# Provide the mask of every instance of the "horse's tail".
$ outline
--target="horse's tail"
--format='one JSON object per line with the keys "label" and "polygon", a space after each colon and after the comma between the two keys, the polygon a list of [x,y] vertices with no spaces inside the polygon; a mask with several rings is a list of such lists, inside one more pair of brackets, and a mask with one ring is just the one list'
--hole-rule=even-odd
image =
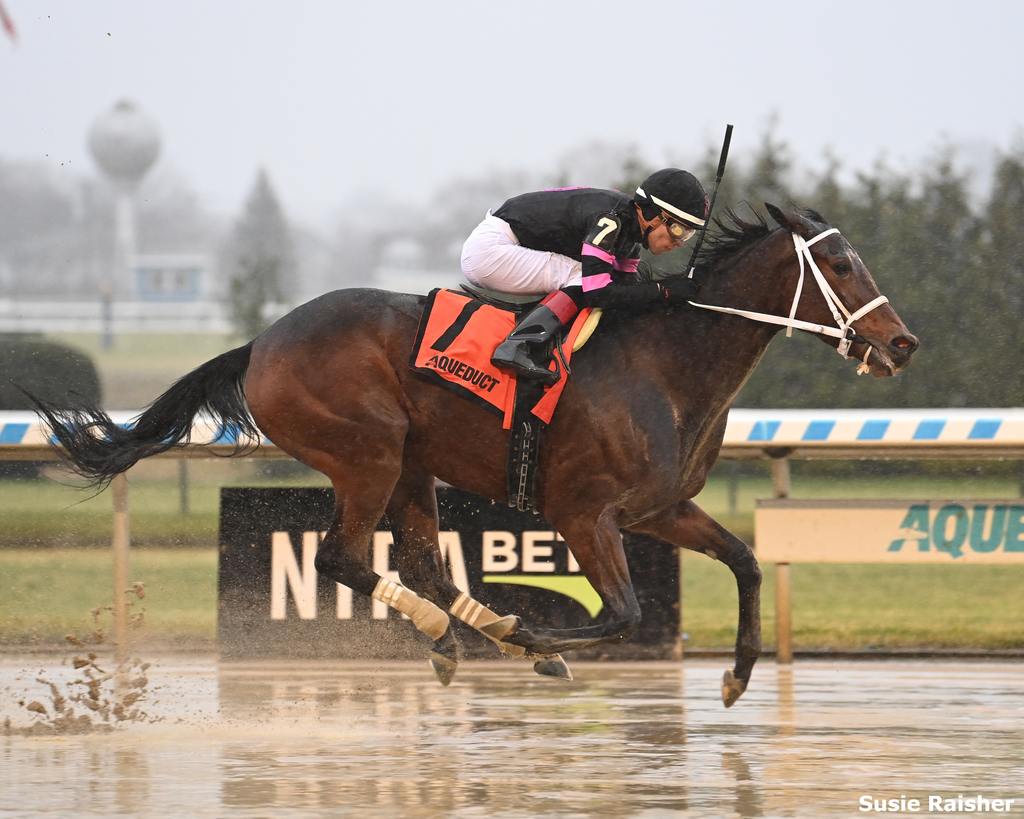
{"label": "horse's tail", "polygon": [[207,361],[177,381],[157,399],[128,427],[120,426],[98,407],[89,404],[63,408],[31,396],[37,412],[50,428],[56,441],[63,449],[62,456],[74,472],[89,479],[91,486],[102,487],[140,460],[188,442],[194,417],[203,411],[219,424],[218,437],[233,433],[237,454],[259,445],[260,434],[249,414],[243,392],[243,379],[250,360],[252,342]]}

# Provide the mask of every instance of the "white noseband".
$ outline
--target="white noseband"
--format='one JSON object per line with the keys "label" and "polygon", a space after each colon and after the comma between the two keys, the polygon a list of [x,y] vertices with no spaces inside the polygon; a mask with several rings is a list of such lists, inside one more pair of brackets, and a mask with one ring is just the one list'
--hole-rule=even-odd
{"label": "white noseband", "polygon": [[[810,250],[811,246],[822,239],[840,232],[835,228],[831,228],[806,241],[796,233],[791,233],[800,268],[798,282],[788,317],[689,301],[692,306],[708,310],[742,316],[753,320],[787,327],[786,336],[790,337],[794,328],[839,339],[837,352],[846,360],[853,338],[853,323],[880,305],[888,302],[887,297],[880,295],[852,313],[846,309],[819,269]],[[837,325],[833,328],[795,318],[805,279],[805,260]],[[867,361],[872,348],[869,344],[857,373],[867,372]]]}

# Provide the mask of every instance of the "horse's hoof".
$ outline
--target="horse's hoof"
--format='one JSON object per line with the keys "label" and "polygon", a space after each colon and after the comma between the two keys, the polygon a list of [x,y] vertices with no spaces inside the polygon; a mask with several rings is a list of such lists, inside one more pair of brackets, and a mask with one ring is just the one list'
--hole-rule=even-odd
{"label": "horse's hoof", "polygon": [[508,636],[512,634],[519,629],[521,625],[521,621],[519,617],[515,615],[508,615],[479,628],[480,631],[487,636],[495,640],[502,641]]}
{"label": "horse's hoof", "polygon": [[434,642],[430,655],[430,664],[441,684],[445,686],[449,685],[455,674],[461,655],[460,646],[451,628],[448,628],[443,636]]}
{"label": "horse's hoof", "polygon": [[735,677],[734,673],[731,669],[727,669],[724,673],[722,681],[721,690],[723,704],[727,708],[731,707],[740,697],[746,691],[747,683]]}
{"label": "horse's hoof", "polygon": [[455,674],[458,664],[456,661],[433,650],[430,655],[430,664],[433,670],[441,684],[446,687],[450,684]]}
{"label": "horse's hoof", "polygon": [[552,677],[569,681],[573,680],[573,676],[567,664],[559,654],[555,654],[540,658],[534,664],[534,671],[539,675]]}

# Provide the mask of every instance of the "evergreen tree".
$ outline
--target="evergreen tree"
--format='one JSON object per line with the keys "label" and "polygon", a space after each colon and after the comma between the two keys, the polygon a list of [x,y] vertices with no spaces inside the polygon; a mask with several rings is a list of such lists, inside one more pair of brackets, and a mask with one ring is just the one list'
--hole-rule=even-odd
{"label": "evergreen tree", "polygon": [[[923,295],[920,283],[921,269],[917,262],[922,203],[910,178],[897,172],[879,160],[869,172],[858,172],[854,187],[843,194],[847,202],[842,223],[838,225],[856,250],[895,310],[914,334],[924,333],[926,324],[919,310]],[[897,379],[845,379],[840,394],[843,406],[856,407],[887,406],[926,406],[918,377],[920,359],[916,359],[910,377],[905,373]],[[860,305],[850,305],[851,310]]]}
{"label": "evergreen tree", "polygon": [[1021,406],[1024,401],[1024,369],[1020,365],[1022,344],[1020,336],[1021,317],[1024,313],[1024,157],[1024,150],[1019,149],[997,161],[992,193],[985,209],[985,229],[980,238],[978,266],[971,284],[974,308],[970,317],[975,323],[970,332],[971,346],[980,346],[985,352],[990,365],[984,370],[985,382],[972,396],[978,404],[989,406]]}
{"label": "evergreen tree", "polygon": [[[909,208],[913,218],[900,220],[901,232],[889,242],[892,250],[902,254],[903,266],[894,278],[901,288],[889,295],[904,319],[921,336],[922,352],[915,359],[913,379],[907,385],[920,384],[909,395],[917,405],[959,407],[986,403],[978,379],[979,373],[988,367],[985,351],[971,340],[974,336],[970,315],[977,280],[979,224],[969,205],[966,179],[955,171],[952,153],[947,152],[925,173],[917,206]],[[896,292],[902,292],[906,307],[897,300]]]}
{"label": "evergreen tree", "polygon": [[[741,192],[745,190],[745,184],[740,184],[744,176],[741,163],[736,155],[732,154],[718,191],[715,206],[715,216],[722,214],[726,208],[737,206],[742,198]],[[718,167],[721,149],[721,144],[712,143],[707,144],[701,157],[693,171],[705,187],[710,198]]]}
{"label": "evergreen tree", "polygon": [[807,203],[815,210],[824,215],[829,222],[842,230],[847,229],[846,224],[848,220],[850,203],[849,198],[838,181],[838,176],[841,165],[839,160],[832,152],[827,152],[825,156],[825,167],[823,171],[814,181],[813,188]]}
{"label": "evergreen tree", "polygon": [[793,199],[789,182],[792,166],[788,145],[774,135],[776,123],[774,119],[764,133],[742,188],[746,199],[759,208],[764,201],[779,205],[787,205]]}
{"label": "evergreen tree", "polygon": [[281,207],[265,171],[261,168],[248,198],[243,215],[236,224],[229,252],[229,268],[231,272],[229,295],[232,319],[238,333],[246,337],[258,335],[267,325],[265,310],[267,306],[284,300],[294,283],[294,254],[291,235]]}

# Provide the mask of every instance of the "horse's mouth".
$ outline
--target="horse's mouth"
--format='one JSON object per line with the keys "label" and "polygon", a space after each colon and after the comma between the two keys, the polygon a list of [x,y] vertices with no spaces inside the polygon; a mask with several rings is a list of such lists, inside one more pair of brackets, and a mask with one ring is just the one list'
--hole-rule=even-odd
{"label": "horse's mouth", "polygon": [[874,345],[870,345],[870,353],[866,363],[868,372],[873,376],[877,378],[891,377],[897,375],[906,366],[906,362],[902,365],[898,365],[884,352]]}

